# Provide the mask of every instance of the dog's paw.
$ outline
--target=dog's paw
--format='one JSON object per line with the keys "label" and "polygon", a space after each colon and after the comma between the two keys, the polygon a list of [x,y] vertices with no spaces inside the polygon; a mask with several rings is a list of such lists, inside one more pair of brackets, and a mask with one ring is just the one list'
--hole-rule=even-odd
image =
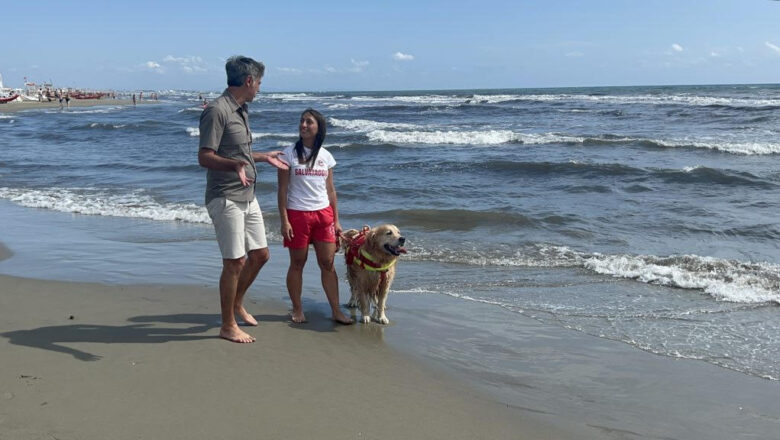
{"label": "dog's paw", "polygon": [[389,324],[390,321],[389,320],[386,316],[383,315],[376,319],[376,321],[382,324]]}
{"label": "dog's paw", "polygon": [[366,324],[371,322],[371,317],[366,315],[363,315],[361,318],[362,323]]}

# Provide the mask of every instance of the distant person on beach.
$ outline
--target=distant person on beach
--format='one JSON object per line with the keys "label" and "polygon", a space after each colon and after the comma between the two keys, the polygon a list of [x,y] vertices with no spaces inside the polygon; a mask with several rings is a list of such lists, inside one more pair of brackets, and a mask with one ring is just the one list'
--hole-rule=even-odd
{"label": "distant person on beach", "polygon": [[66,106],[68,109],[69,107],[70,97],[69,92],[66,92],[65,96]]}
{"label": "distant person on beach", "polygon": [[299,138],[295,145],[285,149],[282,153],[290,165],[290,170],[278,170],[278,207],[281,219],[281,233],[284,239],[284,246],[289,249],[290,262],[286,278],[286,282],[292,305],[291,320],[296,323],[306,322],[301,302],[303,269],[307,260],[309,245],[313,244],[321,274],[321,282],[331,309],[333,321],[343,324],[352,324],[352,320],[343,314],[340,308],[338,278],[334,265],[335,253],[337,249],[337,236],[343,231],[338,220],[337,197],[333,181],[333,168],[336,164],[332,155],[322,147],[326,133],[326,120],[317,110],[307,109],[301,115],[299,125]]}
{"label": "distant person on beach", "polygon": [[252,138],[249,123],[248,103],[252,101],[258,92],[265,69],[263,64],[250,58],[242,56],[233,56],[226,61],[227,82],[228,86],[221,96],[213,100],[202,112],[199,125],[200,137],[198,156],[199,164],[208,169],[205,199],[206,207],[214,225],[223,263],[219,286],[222,318],[220,337],[236,343],[254,343],[254,338],[239,328],[236,318],[251,326],[257,325],[255,318],[247,312],[243,305],[244,296],[262,267],[270,258],[262,214],[255,196],[256,162],[264,161],[280,169],[288,169],[287,164],[279,159],[280,151],[261,153],[251,151]]}
{"label": "distant person on beach", "polygon": [[133,105],[136,106],[136,95],[137,94],[133,93],[132,98]]}

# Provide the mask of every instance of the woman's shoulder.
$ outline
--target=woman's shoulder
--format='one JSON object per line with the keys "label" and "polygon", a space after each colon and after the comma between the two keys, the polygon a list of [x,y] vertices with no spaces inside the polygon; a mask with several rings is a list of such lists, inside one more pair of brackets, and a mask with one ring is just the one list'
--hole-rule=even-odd
{"label": "woman's shoulder", "polygon": [[321,147],[318,153],[318,155],[323,155],[319,157],[322,157],[332,159],[333,159],[333,155],[324,147]]}

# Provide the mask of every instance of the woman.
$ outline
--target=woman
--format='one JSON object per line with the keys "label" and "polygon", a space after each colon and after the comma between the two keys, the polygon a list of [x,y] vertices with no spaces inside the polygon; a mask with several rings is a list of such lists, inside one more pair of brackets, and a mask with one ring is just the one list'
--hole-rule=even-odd
{"label": "woman", "polygon": [[307,322],[301,304],[303,269],[307,260],[309,244],[313,243],[321,275],[321,282],[332,311],[333,321],[343,324],[352,324],[352,320],[343,314],[339,307],[339,295],[338,278],[334,266],[334,259],[337,248],[337,237],[342,231],[338,218],[337,197],[333,182],[333,168],[336,163],[331,154],[322,147],[326,133],[326,122],[322,114],[312,109],[307,109],[301,115],[299,127],[299,138],[295,145],[287,148],[282,153],[290,165],[289,170],[278,170],[278,204],[281,220],[281,233],[284,239],[284,246],[289,249],[290,263],[286,280],[288,291],[293,307],[291,318],[294,323]]}

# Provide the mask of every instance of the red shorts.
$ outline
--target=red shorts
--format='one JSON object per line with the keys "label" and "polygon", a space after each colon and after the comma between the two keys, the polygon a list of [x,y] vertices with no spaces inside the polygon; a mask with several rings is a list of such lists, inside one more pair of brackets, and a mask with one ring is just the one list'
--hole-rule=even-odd
{"label": "red shorts", "polygon": [[296,249],[306,248],[311,243],[316,242],[324,242],[335,243],[336,241],[334,218],[332,207],[328,207],[317,211],[302,211],[287,209],[287,213],[288,219],[292,227],[294,238],[290,241],[284,238],[284,247]]}

